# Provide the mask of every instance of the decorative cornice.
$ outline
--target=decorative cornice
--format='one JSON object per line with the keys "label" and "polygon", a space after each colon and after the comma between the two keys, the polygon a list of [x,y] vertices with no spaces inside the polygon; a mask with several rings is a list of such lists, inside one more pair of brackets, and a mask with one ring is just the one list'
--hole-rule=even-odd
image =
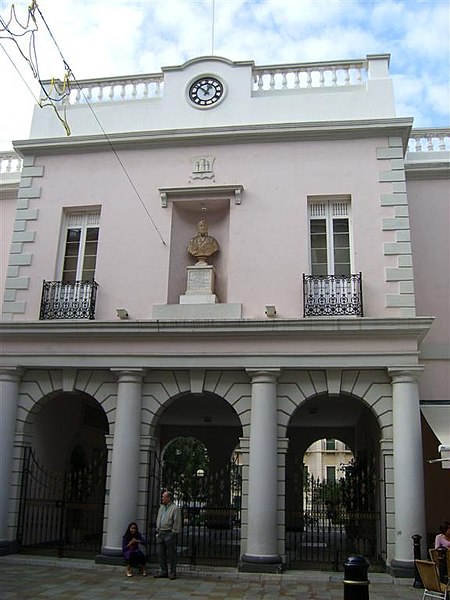
{"label": "decorative cornice", "polygon": [[259,339],[263,337],[296,336],[303,337],[334,337],[357,336],[402,338],[403,337],[422,339],[426,334],[434,321],[434,317],[388,318],[365,318],[341,317],[337,318],[285,319],[268,320],[251,319],[215,321],[208,320],[140,321],[93,321],[71,320],[40,321],[28,322],[24,321],[4,322],[0,324],[0,337],[5,343],[9,338],[18,341],[30,338],[34,340],[50,338],[54,340],[60,337],[67,339],[85,339],[86,335],[91,339],[118,339],[138,337],[142,339],[171,337],[191,339],[193,335],[210,338],[235,337],[239,338],[257,335]]}
{"label": "decorative cornice", "polygon": [[236,205],[241,204],[241,194],[243,190],[243,186],[239,184],[221,185],[209,185],[207,184],[202,186],[190,186],[163,188],[159,188],[161,203],[161,207],[166,208],[168,205],[168,201],[180,199],[221,198],[232,196],[234,199]]}
{"label": "decorative cornice", "polygon": [[430,161],[418,163],[419,162],[409,162],[405,161],[405,173],[407,181],[411,180],[446,179],[450,179],[450,161]]}
{"label": "decorative cornice", "polygon": [[176,146],[198,146],[208,144],[220,144],[327,140],[355,139],[385,136],[401,136],[404,151],[406,151],[413,120],[409,118],[389,118],[383,119],[344,121],[302,122],[230,126],[203,128],[181,129],[119,133],[109,134],[107,138],[103,135],[75,136],[68,138],[45,138],[13,141],[14,149],[21,155],[49,155],[62,152],[69,153],[110,150],[112,145],[117,151],[129,148],[153,148]]}

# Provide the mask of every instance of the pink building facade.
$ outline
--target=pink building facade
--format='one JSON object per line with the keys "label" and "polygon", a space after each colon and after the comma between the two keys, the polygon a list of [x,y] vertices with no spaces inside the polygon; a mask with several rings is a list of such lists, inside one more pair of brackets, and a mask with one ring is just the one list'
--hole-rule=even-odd
{"label": "pink building facade", "polygon": [[[309,445],[320,438],[337,438],[348,446],[371,483],[371,494],[357,506],[343,505],[339,527],[346,541],[338,547],[341,563],[348,552],[357,551],[396,574],[410,574],[413,563],[412,535],[421,535],[423,551],[449,507],[439,491],[449,485],[449,460],[428,464],[429,459],[447,458],[450,444],[449,185],[449,130],[413,130],[413,119],[396,117],[388,55],[371,55],[362,60],[258,67],[217,57],[202,57],[152,75],[83,81],[57,109],[72,131],[69,137],[50,107],[35,110],[29,139],[14,142],[16,155],[4,156],[2,172],[2,366],[0,374],[2,412],[0,494],[0,542],[7,553],[61,540],[53,525],[47,525],[47,541],[39,528],[27,529],[37,509],[26,487],[33,459],[53,473],[73,471],[75,463],[104,466],[97,521],[97,561],[109,561],[120,555],[121,534],[130,520],[137,520],[152,534],[152,511],[163,480],[165,448],[177,437],[195,437],[208,448],[210,470],[219,473],[237,451],[240,465],[239,518],[229,525],[238,552],[229,560],[243,571],[275,571],[322,560],[316,555],[296,555],[293,548],[335,544],[318,524],[308,545],[303,538],[308,525],[294,522],[303,509],[293,473]],[[200,264],[186,250],[202,219],[220,249]],[[208,490],[212,513],[231,514],[232,500],[228,487]],[[86,534],[72,511],[62,546],[74,546]],[[89,503],[89,491],[84,486],[76,501]],[[351,525],[369,533],[358,540]],[[212,536],[215,528],[209,525],[202,534]],[[59,513],[51,519],[67,522]]]}

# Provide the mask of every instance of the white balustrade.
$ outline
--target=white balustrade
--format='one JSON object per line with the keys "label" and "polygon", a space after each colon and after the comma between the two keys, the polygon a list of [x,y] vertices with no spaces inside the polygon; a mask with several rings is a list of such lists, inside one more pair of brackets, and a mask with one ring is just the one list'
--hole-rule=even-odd
{"label": "white balustrade", "polygon": [[21,157],[14,152],[0,152],[0,173],[20,173],[22,168],[22,161]]}
{"label": "white balustrade", "polygon": [[[119,102],[161,97],[163,89],[164,76],[162,73],[135,77],[117,78],[110,78],[91,80],[70,81],[70,93],[61,100],[64,103],[72,105],[103,102]],[[49,92],[52,88],[54,97],[55,85],[50,81],[43,82],[44,88]],[[56,86],[60,86],[61,82],[56,82]]]}
{"label": "white balustrade", "polygon": [[412,130],[408,144],[408,152],[435,152],[450,151],[450,129],[435,129],[418,129]]}
{"label": "white balustrade", "polygon": [[276,90],[342,86],[359,85],[367,80],[367,61],[362,60],[355,62],[340,62],[299,64],[291,65],[254,67],[253,72],[254,92]]}

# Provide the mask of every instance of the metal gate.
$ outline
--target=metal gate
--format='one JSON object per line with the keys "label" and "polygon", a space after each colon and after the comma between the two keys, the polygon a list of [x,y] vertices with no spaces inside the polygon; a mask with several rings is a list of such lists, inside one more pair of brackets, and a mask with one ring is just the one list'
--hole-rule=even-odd
{"label": "metal gate", "polygon": [[217,472],[205,472],[200,469],[191,477],[160,463],[157,457],[153,454],[151,462],[151,468],[149,496],[147,537],[151,561],[157,562],[155,526],[157,513],[159,508],[162,491],[169,490],[173,493],[176,504],[180,506],[182,513],[182,531],[178,538],[178,560],[180,564],[219,566],[236,566],[240,557],[241,519],[241,467],[233,462]]}
{"label": "metal gate", "polygon": [[286,511],[286,544],[287,566],[291,568],[325,569],[341,570],[346,558],[355,553],[365,556],[370,562],[375,571],[378,567],[383,571],[383,566],[377,554],[377,540],[380,518],[379,512],[375,510],[375,479],[370,470],[353,463],[348,469],[344,478],[334,483],[312,477],[304,476],[303,466],[300,461],[295,461],[288,470],[287,485],[287,492],[291,502]]}
{"label": "metal gate", "polygon": [[90,465],[79,469],[68,469],[63,472],[52,472],[43,467],[38,461],[31,448],[26,448],[24,454],[17,538],[20,552],[51,555],[90,558],[99,553],[101,546],[106,472],[106,464],[105,455],[99,455],[98,459]]}

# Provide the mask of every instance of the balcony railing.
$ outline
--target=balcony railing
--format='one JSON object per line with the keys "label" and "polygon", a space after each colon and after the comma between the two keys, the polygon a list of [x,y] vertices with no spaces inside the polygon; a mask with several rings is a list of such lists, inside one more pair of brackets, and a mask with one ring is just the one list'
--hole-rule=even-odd
{"label": "balcony railing", "polygon": [[345,276],[343,275],[339,276],[335,275],[319,276],[303,275],[303,288],[304,316],[363,316],[362,283],[362,273]]}
{"label": "balcony railing", "polygon": [[95,317],[95,311],[96,297],[98,284],[94,281],[78,281],[72,282],[50,281],[44,281],[43,285],[40,312],[40,320],[53,319],[88,319],[93,320]]}

